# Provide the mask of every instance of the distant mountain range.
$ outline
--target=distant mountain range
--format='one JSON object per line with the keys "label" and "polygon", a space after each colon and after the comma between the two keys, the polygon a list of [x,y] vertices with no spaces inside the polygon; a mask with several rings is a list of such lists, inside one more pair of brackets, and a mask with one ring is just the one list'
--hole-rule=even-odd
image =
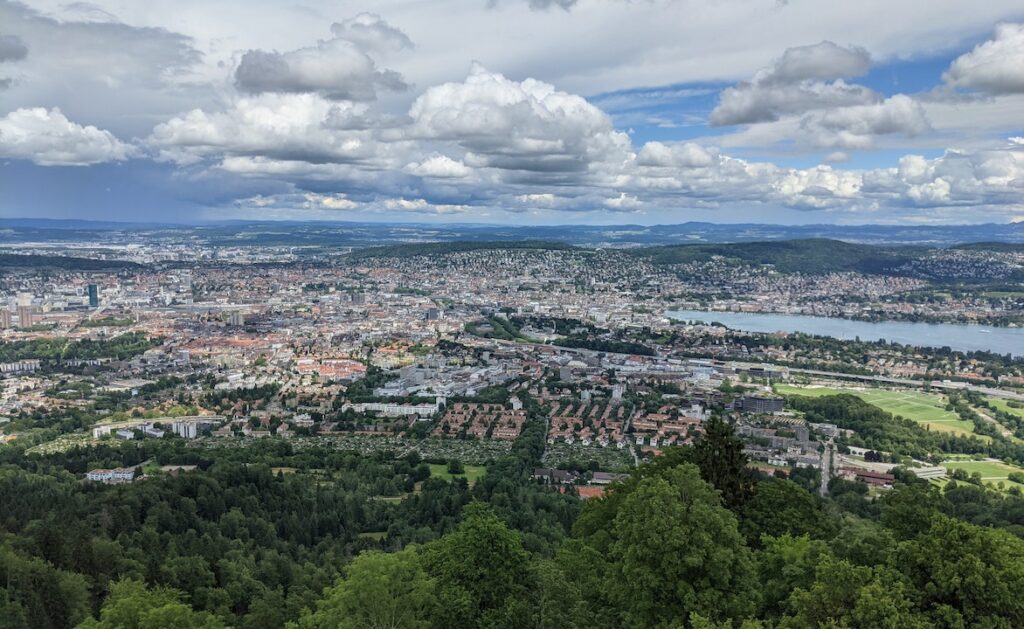
{"label": "distant mountain range", "polygon": [[607,246],[626,247],[694,243],[718,243],[810,239],[833,239],[866,244],[940,246],[985,242],[1024,244],[1024,223],[1000,224],[908,226],[868,225],[849,226],[823,225],[720,224],[700,222],[653,226],[631,225],[596,226],[580,225],[543,226],[515,226],[472,224],[441,225],[408,223],[250,221],[229,221],[187,225],[19,218],[0,220],[0,244],[8,243],[69,241],[98,243],[145,238],[159,240],[191,239],[217,246],[256,244],[286,246],[349,246],[358,247],[387,244],[456,241],[558,241],[578,246]]}

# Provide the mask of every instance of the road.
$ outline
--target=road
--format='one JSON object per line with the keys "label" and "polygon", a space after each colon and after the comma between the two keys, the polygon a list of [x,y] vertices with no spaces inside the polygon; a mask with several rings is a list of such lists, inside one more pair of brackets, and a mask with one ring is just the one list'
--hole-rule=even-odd
{"label": "road", "polygon": [[834,445],[830,440],[826,445],[822,455],[821,476],[821,484],[819,490],[820,497],[826,497],[828,493],[828,485],[832,475],[832,465]]}

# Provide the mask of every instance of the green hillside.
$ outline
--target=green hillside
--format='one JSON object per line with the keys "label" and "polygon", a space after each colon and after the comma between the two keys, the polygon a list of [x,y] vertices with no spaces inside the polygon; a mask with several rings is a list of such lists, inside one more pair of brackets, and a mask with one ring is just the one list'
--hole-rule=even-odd
{"label": "green hillside", "polygon": [[575,248],[567,244],[555,241],[531,240],[522,241],[465,241],[418,243],[390,245],[360,249],[352,252],[348,257],[353,260],[379,258],[403,258],[427,255],[432,256],[463,252],[497,250],[570,250]]}
{"label": "green hillside", "polygon": [[902,251],[829,239],[805,239],[798,240],[719,244],[690,244],[643,248],[632,251],[636,255],[648,257],[655,264],[667,265],[706,261],[718,256],[738,264],[772,265],[780,272],[820,273],[852,271],[876,274],[887,274],[900,265],[916,257],[918,250]]}

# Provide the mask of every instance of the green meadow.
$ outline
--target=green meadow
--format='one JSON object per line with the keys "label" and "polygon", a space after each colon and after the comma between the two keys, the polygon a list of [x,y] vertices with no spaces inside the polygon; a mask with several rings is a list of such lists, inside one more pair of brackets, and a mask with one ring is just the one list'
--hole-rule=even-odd
{"label": "green meadow", "polygon": [[443,480],[450,481],[456,478],[465,478],[470,484],[474,483],[485,474],[486,470],[484,466],[474,465],[464,465],[464,473],[453,475],[447,471],[447,465],[439,464],[430,464],[431,477],[438,478]]}
{"label": "green meadow", "polygon": [[775,387],[777,393],[785,395],[801,395],[817,397],[844,394],[854,395],[894,415],[898,415],[916,422],[934,431],[977,437],[984,440],[990,438],[973,433],[973,423],[961,419],[953,412],[945,409],[946,401],[942,395],[915,391],[865,388],[823,387],[804,387],[780,384]]}

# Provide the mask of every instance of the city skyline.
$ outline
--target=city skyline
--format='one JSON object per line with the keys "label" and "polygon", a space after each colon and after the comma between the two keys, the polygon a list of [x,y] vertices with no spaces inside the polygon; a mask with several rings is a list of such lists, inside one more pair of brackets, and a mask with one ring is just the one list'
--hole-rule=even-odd
{"label": "city skyline", "polygon": [[965,15],[962,3],[863,3],[855,7],[794,2],[711,3],[482,0],[478,3],[429,4],[373,3],[287,5],[276,3],[0,3],[0,217],[187,223],[239,219],[526,224],[675,224],[690,221],[795,224],[861,224],[1006,223],[1024,216],[1024,12],[1012,2],[989,2]]}

